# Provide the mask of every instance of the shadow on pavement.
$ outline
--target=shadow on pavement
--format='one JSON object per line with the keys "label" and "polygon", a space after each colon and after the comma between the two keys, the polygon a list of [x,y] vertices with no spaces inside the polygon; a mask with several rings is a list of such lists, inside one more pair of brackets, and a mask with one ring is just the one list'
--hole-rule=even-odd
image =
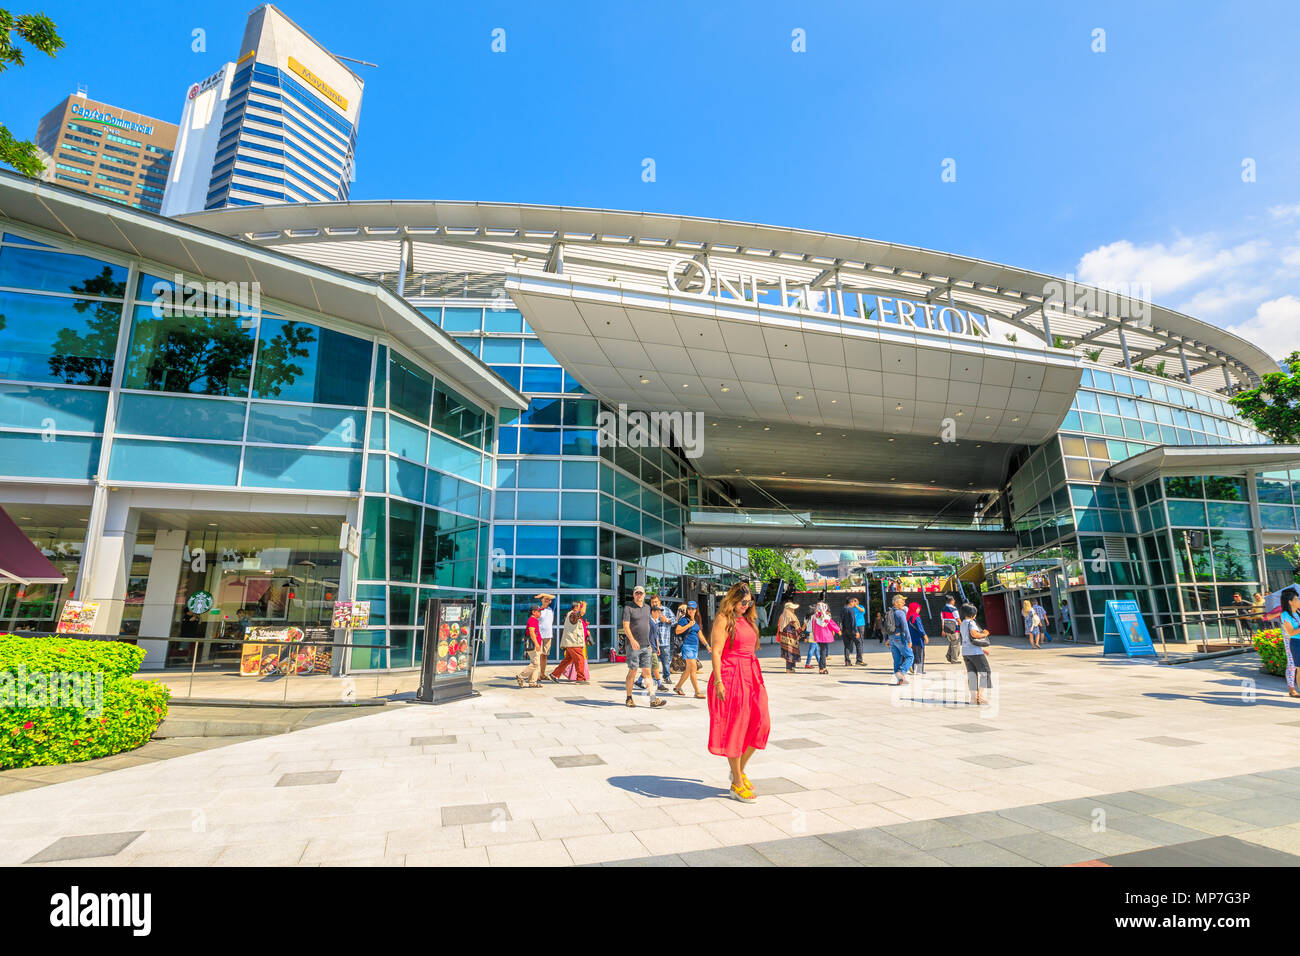
{"label": "shadow on pavement", "polygon": [[647,775],[619,776],[608,778],[607,782],[614,787],[642,796],[697,800],[717,798],[725,795],[727,791],[718,787],[705,785],[701,780]]}

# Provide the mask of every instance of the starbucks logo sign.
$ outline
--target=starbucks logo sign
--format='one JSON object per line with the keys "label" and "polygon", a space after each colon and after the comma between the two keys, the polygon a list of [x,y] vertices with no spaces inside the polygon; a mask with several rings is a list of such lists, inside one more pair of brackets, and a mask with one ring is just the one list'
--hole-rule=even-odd
{"label": "starbucks logo sign", "polygon": [[186,608],[194,614],[201,615],[208,612],[214,606],[214,599],[210,592],[204,591],[198,591],[189,596],[186,602]]}

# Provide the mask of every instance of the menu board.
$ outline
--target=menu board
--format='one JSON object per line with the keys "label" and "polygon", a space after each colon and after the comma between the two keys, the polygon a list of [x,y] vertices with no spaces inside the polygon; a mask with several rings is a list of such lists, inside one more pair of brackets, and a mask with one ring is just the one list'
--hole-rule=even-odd
{"label": "menu board", "polygon": [[446,604],[441,607],[436,654],[436,673],[440,675],[454,675],[468,672],[474,650],[472,632],[473,607],[469,605]]}
{"label": "menu board", "polygon": [[56,633],[79,634],[86,634],[93,633],[93,628],[99,607],[99,602],[83,602],[70,600],[65,603],[56,627]]}
{"label": "menu board", "polygon": [[332,627],[338,629],[347,629],[364,628],[369,625],[370,611],[370,601],[336,601],[333,606]]}

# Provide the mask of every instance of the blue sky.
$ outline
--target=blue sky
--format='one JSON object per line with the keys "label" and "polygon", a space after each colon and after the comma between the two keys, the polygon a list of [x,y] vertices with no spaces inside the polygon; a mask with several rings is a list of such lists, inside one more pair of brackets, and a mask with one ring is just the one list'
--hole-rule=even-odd
{"label": "blue sky", "polygon": [[[523,3],[287,2],[280,8],[334,52],[379,63],[365,69],[354,198],[451,198],[584,205],[739,219],[839,232],[941,249],[1097,282],[1146,282],[1155,301],[1240,332],[1279,356],[1300,345],[1300,90],[1300,5],[1292,3],[711,3]],[[123,1],[109,9],[59,0],[45,4],[69,45],[55,61],[32,54],[26,67],[0,76],[2,119],[19,135],[33,136],[39,116],[83,82],[91,97],[176,122],[187,87],[235,57],[250,3]],[[190,51],[194,28],[205,29],[207,52]],[[491,52],[492,29],[505,29],[506,52]],[[940,179],[945,159],[955,160],[956,182]],[[795,29],[805,31],[806,53],[791,50]],[[655,160],[655,182],[641,179],[645,158]],[[1242,182],[1244,160],[1254,161],[1254,182]],[[1096,29],[1104,30],[1105,52],[1094,52]]]}

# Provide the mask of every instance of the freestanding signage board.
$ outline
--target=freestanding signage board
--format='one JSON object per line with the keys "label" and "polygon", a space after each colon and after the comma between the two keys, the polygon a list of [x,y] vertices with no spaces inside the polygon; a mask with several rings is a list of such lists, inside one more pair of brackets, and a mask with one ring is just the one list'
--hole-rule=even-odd
{"label": "freestanding signage board", "polygon": [[1129,657],[1144,656],[1157,656],[1137,602],[1111,600],[1106,602],[1103,654],[1125,652]]}
{"label": "freestanding signage board", "polygon": [[478,649],[478,639],[474,627],[475,607],[473,601],[430,598],[425,604],[421,675],[416,697],[417,702],[434,704],[480,696],[473,686],[473,675]]}

